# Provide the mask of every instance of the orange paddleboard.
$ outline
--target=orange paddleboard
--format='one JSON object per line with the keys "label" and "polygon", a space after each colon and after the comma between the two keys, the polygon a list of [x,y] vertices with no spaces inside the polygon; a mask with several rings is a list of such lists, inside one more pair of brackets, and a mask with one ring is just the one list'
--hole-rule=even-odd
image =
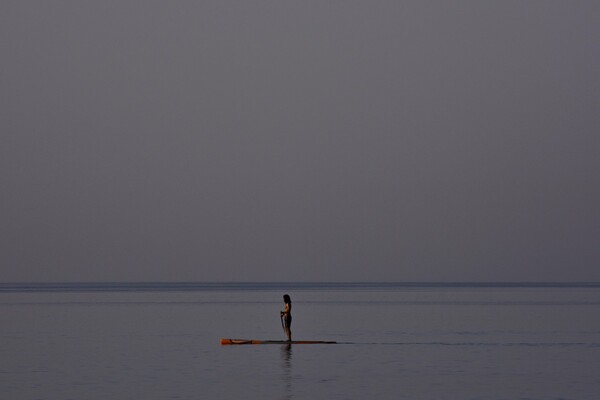
{"label": "orange paddleboard", "polygon": [[269,340],[264,340],[242,339],[238,339],[220,338],[220,345],[231,345],[254,344],[335,344],[338,342],[332,341],[291,341]]}

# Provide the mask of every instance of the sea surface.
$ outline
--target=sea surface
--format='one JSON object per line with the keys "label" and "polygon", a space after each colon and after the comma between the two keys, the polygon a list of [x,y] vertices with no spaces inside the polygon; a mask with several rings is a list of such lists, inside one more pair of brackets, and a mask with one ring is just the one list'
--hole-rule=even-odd
{"label": "sea surface", "polygon": [[[600,399],[600,283],[563,284],[365,283],[124,283],[72,284],[0,284],[0,398],[14,400],[57,399],[366,399]],[[279,315],[284,292],[290,294],[293,304],[293,339],[336,341],[340,344],[220,346],[219,338],[285,339]]]}

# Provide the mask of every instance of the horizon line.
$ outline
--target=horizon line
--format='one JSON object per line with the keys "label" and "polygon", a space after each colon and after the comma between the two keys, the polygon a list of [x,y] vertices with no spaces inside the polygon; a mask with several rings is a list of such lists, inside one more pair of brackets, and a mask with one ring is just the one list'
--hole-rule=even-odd
{"label": "horizon line", "polygon": [[[254,283],[258,282],[263,283],[291,282],[296,283],[498,283],[521,283],[525,282],[534,283],[583,283],[587,281],[583,280],[291,280],[287,281],[281,280],[34,280],[30,281],[23,280],[19,281],[0,281],[0,283]],[[599,283],[600,281],[589,281]]]}
{"label": "horizon line", "polygon": [[600,288],[600,282],[564,281],[497,281],[435,281],[431,282],[423,281],[320,281],[297,281],[291,282],[279,281],[163,281],[125,281],[103,282],[97,281],[77,282],[0,282],[0,293],[33,292],[147,292],[155,291],[160,292],[167,292],[235,290],[269,291],[278,290],[360,290],[379,289],[452,288]]}

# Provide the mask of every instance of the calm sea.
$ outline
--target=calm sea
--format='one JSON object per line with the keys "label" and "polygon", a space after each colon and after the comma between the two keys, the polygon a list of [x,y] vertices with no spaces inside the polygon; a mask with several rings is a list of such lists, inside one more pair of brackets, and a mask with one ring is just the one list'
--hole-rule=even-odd
{"label": "calm sea", "polygon": [[[458,284],[396,283],[376,284],[292,283],[194,283],[182,284],[123,283],[117,284],[0,284],[0,398],[5,399],[468,399],[600,399],[600,284]],[[293,303],[293,339],[339,341],[334,345],[270,345],[220,346],[219,338],[284,339],[279,316],[283,293],[290,293]]]}

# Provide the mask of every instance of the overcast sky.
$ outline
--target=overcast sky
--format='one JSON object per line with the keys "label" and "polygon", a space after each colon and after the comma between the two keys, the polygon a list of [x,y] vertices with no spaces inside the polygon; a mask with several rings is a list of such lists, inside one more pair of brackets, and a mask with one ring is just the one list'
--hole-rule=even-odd
{"label": "overcast sky", "polygon": [[0,10],[0,281],[519,281],[600,281],[600,2],[594,1],[123,1],[1,1]]}

